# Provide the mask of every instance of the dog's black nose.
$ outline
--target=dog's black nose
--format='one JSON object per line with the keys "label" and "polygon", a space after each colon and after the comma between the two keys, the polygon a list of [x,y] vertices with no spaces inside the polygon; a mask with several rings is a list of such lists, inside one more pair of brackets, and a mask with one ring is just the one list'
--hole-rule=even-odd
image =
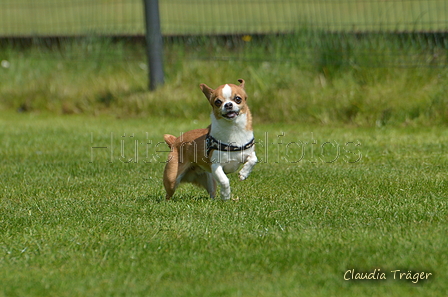
{"label": "dog's black nose", "polygon": [[229,102],[225,104],[224,107],[224,108],[229,110],[233,108],[233,106],[232,102]]}

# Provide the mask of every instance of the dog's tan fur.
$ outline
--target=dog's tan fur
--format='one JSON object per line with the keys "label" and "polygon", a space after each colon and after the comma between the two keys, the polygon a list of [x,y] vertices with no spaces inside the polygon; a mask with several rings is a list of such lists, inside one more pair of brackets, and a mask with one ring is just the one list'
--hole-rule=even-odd
{"label": "dog's tan fur", "polygon": [[[179,182],[190,182],[202,187],[206,188],[210,195],[214,197],[216,190],[216,184],[214,183],[212,188],[208,188],[208,178],[204,171],[209,172],[211,171],[211,163],[205,152],[204,142],[209,129],[197,129],[186,132],[177,138],[173,135],[165,134],[164,137],[165,141],[171,149],[164,172],[164,184],[166,191],[166,199],[170,199],[174,193]],[[183,175],[182,180],[178,181],[177,177]]]}

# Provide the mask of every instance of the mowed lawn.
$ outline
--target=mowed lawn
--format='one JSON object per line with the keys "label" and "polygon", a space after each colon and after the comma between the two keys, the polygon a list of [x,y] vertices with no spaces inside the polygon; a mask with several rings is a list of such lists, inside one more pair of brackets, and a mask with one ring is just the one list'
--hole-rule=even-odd
{"label": "mowed lawn", "polygon": [[[162,32],[167,35],[192,34],[260,34],[297,31],[304,28],[335,31],[427,31],[442,31],[447,29],[448,8],[445,0],[405,1],[387,1],[341,0],[293,1],[287,0],[275,1],[257,0],[245,1],[223,0],[218,1],[188,0],[163,0],[159,1]],[[33,1],[29,0],[3,0],[0,4],[0,36],[73,36],[98,34],[115,35],[144,35],[144,9],[142,0],[95,1],[75,0],[70,1],[52,0]]]}
{"label": "mowed lawn", "polygon": [[[210,200],[204,191],[188,185],[181,187],[173,201],[165,201],[161,178],[167,148],[161,142],[163,133],[178,134],[189,129],[204,127],[208,122],[169,118],[117,119],[110,117],[38,115],[1,112],[0,117],[0,194],[0,280],[0,296],[444,296],[448,294],[447,203],[448,133],[446,127],[400,127],[364,128],[292,124],[255,124],[259,162],[248,180],[239,183],[236,176],[230,176],[234,200],[226,202]],[[385,280],[353,280],[357,273],[375,273],[377,279],[384,273]],[[415,278],[424,272],[428,279]]]}

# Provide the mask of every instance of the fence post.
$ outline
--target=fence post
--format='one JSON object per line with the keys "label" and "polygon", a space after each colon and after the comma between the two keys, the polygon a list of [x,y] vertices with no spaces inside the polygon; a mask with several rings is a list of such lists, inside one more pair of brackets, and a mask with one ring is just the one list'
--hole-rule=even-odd
{"label": "fence post", "polygon": [[163,57],[163,44],[161,31],[160,24],[159,9],[158,0],[143,0],[144,2],[146,33],[147,55],[149,70],[149,86],[150,90],[155,90],[159,86],[164,84]]}

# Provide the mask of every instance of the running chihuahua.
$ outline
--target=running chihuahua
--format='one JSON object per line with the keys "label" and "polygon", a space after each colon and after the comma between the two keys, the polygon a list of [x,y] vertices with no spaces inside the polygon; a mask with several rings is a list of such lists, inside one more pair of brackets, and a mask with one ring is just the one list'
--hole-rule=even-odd
{"label": "running chihuahua", "polygon": [[181,182],[189,182],[205,188],[208,192],[211,198],[215,198],[217,183],[221,186],[221,199],[227,200],[231,197],[229,180],[226,174],[235,172],[244,164],[239,173],[240,180],[246,180],[257,161],[254,144],[254,136],[252,126],[252,117],[247,102],[247,95],[244,89],[244,80],[239,78],[240,85],[228,84],[222,85],[214,90],[204,84],[200,84],[200,88],[208,100],[212,108],[211,119],[211,125],[205,129],[198,129],[189,131],[176,138],[174,135],[164,134],[165,141],[171,149],[165,169],[163,179],[166,192],[166,199],[170,199]]}

